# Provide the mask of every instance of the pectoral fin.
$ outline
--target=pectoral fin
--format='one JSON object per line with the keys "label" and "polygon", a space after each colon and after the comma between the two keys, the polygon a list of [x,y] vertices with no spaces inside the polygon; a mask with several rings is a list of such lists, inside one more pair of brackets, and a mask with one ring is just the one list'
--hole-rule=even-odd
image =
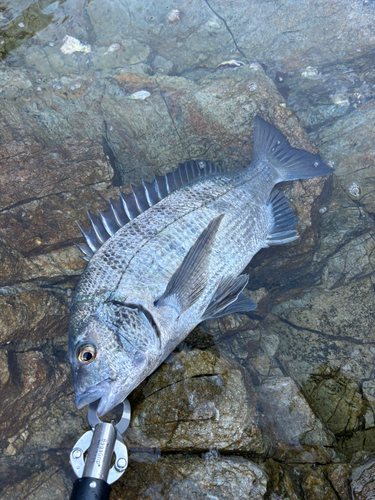
{"label": "pectoral fin", "polygon": [[180,314],[193,305],[201,295],[206,285],[208,277],[206,271],[211,253],[213,243],[224,214],[222,214],[211,221],[188,252],[183,261],[172,277],[164,293],[155,303],[156,306],[163,306],[168,305],[177,309]]}
{"label": "pectoral fin", "polygon": [[245,294],[241,293],[248,281],[249,277],[248,275],[241,275],[235,278],[231,277],[223,280],[216,291],[202,318],[202,321],[209,319],[222,317],[228,314],[246,312],[256,309],[256,303]]}

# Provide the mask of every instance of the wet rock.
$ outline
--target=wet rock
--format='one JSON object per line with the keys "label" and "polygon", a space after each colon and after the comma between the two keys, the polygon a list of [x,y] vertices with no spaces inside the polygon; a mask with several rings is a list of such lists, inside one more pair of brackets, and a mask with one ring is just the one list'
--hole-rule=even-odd
{"label": "wet rock", "polygon": [[[27,351],[27,345],[17,344],[8,350],[8,357],[2,367],[2,371],[7,369],[6,364],[7,362],[9,375],[7,383],[2,386],[2,393],[3,401],[0,412],[0,426],[1,434],[0,447],[6,456],[11,456],[18,453],[35,431],[35,419],[43,420],[46,427],[45,416],[48,408],[61,394],[71,389],[70,373],[64,354],[56,349],[57,345],[52,341],[41,341],[30,345],[35,349]],[[44,446],[51,446],[51,442],[42,444]],[[16,347],[24,350],[17,353]]]}
{"label": "wet rock", "polygon": [[330,373],[324,370],[321,375],[317,374],[311,376],[304,386],[309,398],[314,408],[322,420],[334,434],[339,435],[351,432],[358,429],[368,408],[368,403],[361,396],[357,383],[337,373]]}
{"label": "wet rock", "polygon": [[351,496],[349,480],[350,474],[351,476],[352,466],[349,464],[331,464],[324,471],[328,479],[335,491],[340,500],[351,500]]}
{"label": "wet rock", "polygon": [[317,445],[328,446],[334,443],[334,437],[323,427],[321,423],[314,414],[299,390],[295,382],[289,377],[273,377],[266,380],[260,388],[260,395],[263,408],[263,413],[267,414],[267,418],[277,415],[276,419],[271,418],[273,422],[277,436],[277,440],[287,444]]}
{"label": "wet rock", "polygon": [[363,393],[367,400],[370,404],[373,411],[375,414],[375,380],[373,379],[371,380],[367,380],[363,381],[362,387]]}
{"label": "wet rock", "polygon": [[8,143],[0,147],[0,187],[2,194],[0,209],[12,206],[22,201],[41,198],[54,193],[69,191],[91,184],[110,182],[112,177],[111,169],[104,155],[101,144],[86,140],[78,140],[72,139],[53,148],[45,148],[39,143],[32,139],[19,142]]}
{"label": "wet rock", "polygon": [[[193,331],[186,344],[209,352],[190,351],[171,358],[133,396],[134,420],[128,438],[133,450],[155,448],[155,456],[145,455],[145,462],[133,462],[114,492],[120,498],[197,498],[209,495],[222,498],[347,498],[348,459],[358,464],[375,451],[373,369],[373,282],[374,260],[373,201],[373,57],[372,1],[309,2],[292,6],[286,1],[239,3],[196,0],[179,4],[176,22],[171,22],[171,3],[112,5],[100,0],[82,5],[74,0],[24,7],[12,1],[0,15],[0,50],[1,56],[0,95],[2,99],[0,177],[0,325],[1,329],[0,372],[2,403],[0,410],[0,479],[7,497],[68,498],[73,476],[66,461],[71,447],[86,426],[85,412],[75,410],[68,366],[65,356],[67,308],[71,291],[85,264],[72,244],[81,238],[74,221],[86,226],[85,209],[103,209],[113,186],[153,178],[187,159],[205,157],[232,171],[247,164],[252,156],[252,121],[256,112],[279,127],[294,146],[316,151],[311,139],[319,146],[326,161],[333,161],[339,180],[319,179],[285,184],[283,188],[299,220],[300,241],[260,252],[247,269],[252,275],[247,293],[258,302],[257,312],[211,321]],[[215,449],[227,452],[275,458],[267,495],[264,476],[246,459],[220,458]],[[66,34],[92,46],[90,53],[61,54],[61,45]],[[154,462],[159,447],[167,453],[211,450],[203,459],[169,456]],[[257,390],[268,411],[266,425],[261,426]],[[145,100],[131,98],[140,90],[148,94]],[[371,482],[365,481],[360,492],[371,491]],[[335,448],[331,431],[339,441]],[[317,463],[330,465],[312,468]]]}
{"label": "wet rock", "polygon": [[162,451],[199,451],[214,448],[220,451],[240,450],[261,456],[265,451],[261,433],[257,424],[257,398],[249,378],[241,366],[222,356],[215,355],[208,351],[202,352],[194,350],[175,354],[151,376],[142,393],[144,400],[134,408],[131,426],[127,434],[127,439],[132,449],[158,448]]}
{"label": "wet rock", "polygon": [[323,471],[312,471],[307,474],[302,484],[303,489],[307,500],[339,500],[339,498],[334,491],[322,472]]}
{"label": "wet rock", "polygon": [[[287,109],[279,105],[284,101],[277,92],[273,83],[264,73],[259,64],[252,67],[241,67],[234,73],[229,69],[224,69],[220,79],[203,78],[196,82],[180,77],[170,77],[162,74],[152,77],[139,73],[130,78],[129,73],[121,73],[115,78],[119,83],[117,87],[111,86],[104,96],[101,107],[112,129],[108,132],[108,136],[116,152],[123,182],[128,182],[130,174],[137,176],[151,177],[154,171],[165,172],[185,158],[205,158],[232,170],[248,164],[251,154],[252,142],[249,129],[250,116],[259,113],[267,117],[273,108],[272,116],[283,132],[287,134],[296,147],[314,148],[303,132],[292,126],[294,119]],[[139,91],[147,91],[152,95],[144,100],[131,100],[131,94]],[[123,96],[125,104],[121,107],[114,106],[120,92]],[[230,118],[232,109],[236,109],[236,128]],[[251,84],[256,85],[256,92],[249,91]],[[119,144],[124,145],[120,150]]]}
{"label": "wet rock", "polygon": [[342,437],[338,444],[339,451],[346,457],[348,461],[352,461],[355,463],[361,463],[373,455],[375,446],[375,428],[373,427],[369,429],[359,430],[347,437]]}
{"label": "wet rock", "polygon": [[288,498],[291,500],[299,500],[300,498],[298,485],[296,484],[292,474],[289,472],[289,468],[276,462],[272,459],[269,459],[266,463],[267,471],[269,478],[267,496],[266,498],[272,500],[276,500],[280,498]]}
{"label": "wet rock", "polygon": [[326,127],[319,132],[319,138],[320,146],[326,157],[334,163],[335,173],[339,179],[349,198],[361,204],[370,213],[375,213],[374,180],[374,160],[372,152],[372,146],[374,139],[374,132],[370,123],[374,121],[375,111],[374,103],[371,101],[360,106],[347,118],[338,120],[330,127]]}
{"label": "wet rock", "polygon": [[[76,54],[76,61],[70,56],[60,57],[66,71],[87,66],[101,47],[107,47],[116,42],[134,40],[149,47],[175,64],[177,74],[189,69],[193,74],[205,68],[213,70],[221,62],[235,58],[250,63],[256,58],[267,64],[306,74],[313,74],[308,68],[357,57],[371,50],[374,36],[371,24],[372,7],[370,2],[359,2],[355,4],[348,1],[315,3],[311,1],[303,5],[297,5],[291,13],[289,2],[283,1],[276,6],[271,3],[266,6],[260,1],[252,3],[238,2],[235,10],[222,0],[217,0],[207,3],[202,0],[194,0],[194,2],[181,1],[177,6],[180,13],[178,22],[172,23],[167,19],[176,7],[165,1],[142,5],[135,1],[129,2],[128,7],[110,7],[103,1],[97,1],[95,5],[88,4],[86,11],[90,24],[89,30],[76,2],[66,2],[53,12],[56,17],[63,19],[67,16],[77,20],[74,24],[74,36],[85,42],[92,36],[93,41],[91,54]],[[53,59],[66,32],[62,23],[54,23],[47,26],[38,37],[41,42],[39,60],[35,61],[32,50],[26,50],[26,64],[38,63],[38,71],[43,74],[57,67],[48,60]],[[49,47],[45,40],[56,40],[56,47]],[[135,49],[139,60],[142,53]]]}
{"label": "wet rock", "polygon": [[60,294],[31,285],[26,285],[16,288],[6,287],[0,290],[0,341],[1,345],[19,341],[26,338],[30,341],[35,340],[40,340],[53,338],[61,334],[62,329],[67,329],[68,301],[68,297]]}
{"label": "wet rock", "polygon": [[27,257],[43,254],[53,250],[66,247],[82,238],[78,225],[87,229],[90,223],[85,208],[95,213],[100,209],[108,208],[108,197],[119,198],[118,191],[113,189],[103,189],[96,186],[76,190],[72,192],[65,192],[48,196],[29,202],[25,202],[13,208],[0,212],[0,230],[8,247]]}
{"label": "wet rock", "polygon": [[[48,500],[52,498],[57,500],[69,498],[72,490],[72,481],[66,477],[65,471],[61,470],[61,464],[50,464],[42,471],[33,474],[23,478],[23,473],[12,485],[6,486],[2,491],[3,499],[22,498],[30,500]],[[29,457],[19,456],[19,462],[24,459]],[[47,458],[46,457],[38,457],[39,461]]]}
{"label": "wet rock", "polygon": [[140,499],[196,500],[200,498],[215,498],[220,500],[237,498],[243,500],[250,498],[256,500],[263,500],[267,486],[267,476],[261,467],[254,463],[244,459],[227,457],[211,463],[199,458],[176,458],[172,456],[167,458],[162,458],[155,462],[132,462],[123,477],[113,488],[113,495],[117,500]]}
{"label": "wet rock", "polygon": [[370,500],[374,498],[375,492],[375,484],[374,480],[375,466],[375,459],[372,459],[360,467],[356,468],[353,472],[351,479],[351,484],[352,496],[353,500]]}
{"label": "wet rock", "polygon": [[[290,71],[305,71],[309,67],[321,64],[327,64],[351,57],[358,56],[357,50],[366,52],[370,47],[370,41],[374,36],[373,30],[366,25],[370,13],[368,9],[362,2],[355,5],[347,1],[322,2],[318,4],[311,2],[297,5],[291,11],[289,3],[284,1],[277,5],[271,3],[264,9],[264,3],[259,0],[250,5],[246,3],[240,3],[236,9],[230,9],[224,1],[220,0],[210,1],[210,6],[216,14],[225,20],[237,45],[249,58],[254,57],[266,61],[277,62]],[[355,34],[360,22],[365,23],[364,36],[368,38],[359,47],[357,38]],[[345,35],[338,31],[338,26],[344,26]]]}
{"label": "wet rock", "polygon": [[332,464],[324,466],[317,466],[314,464],[312,468],[302,464],[298,465],[294,464],[289,465],[281,464],[270,459],[266,463],[267,471],[269,475],[268,489],[266,498],[272,500],[277,500],[280,498],[288,498],[291,500],[300,500],[301,498],[315,500],[325,499],[338,500],[351,500],[349,478],[352,467],[348,464]]}
{"label": "wet rock", "polygon": [[313,412],[293,380],[288,377],[272,377],[265,380],[259,389],[262,415],[262,425],[269,449],[269,455],[285,461],[314,461],[320,454],[320,462],[333,460],[334,452],[323,447],[334,445],[335,439]]}

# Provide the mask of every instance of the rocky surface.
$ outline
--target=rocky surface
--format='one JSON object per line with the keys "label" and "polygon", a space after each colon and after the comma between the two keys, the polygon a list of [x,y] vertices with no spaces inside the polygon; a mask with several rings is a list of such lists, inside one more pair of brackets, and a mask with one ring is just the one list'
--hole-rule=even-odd
{"label": "rocky surface", "polygon": [[[261,251],[248,266],[251,277],[247,292],[259,305],[251,315],[234,315],[202,324],[192,332],[180,348],[130,396],[134,419],[125,436],[130,452],[130,467],[114,487],[112,498],[195,499],[199,498],[272,500],[371,499],[373,495],[375,442],[374,217],[374,85],[374,3],[370,0],[349,0],[290,2],[196,0],[175,5],[168,2],[45,1],[12,2],[0,8],[0,348],[0,480],[2,499],[68,499],[74,478],[68,462],[70,449],[87,427],[85,410],[76,411],[66,353],[68,312],[72,291],[85,265],[73,243],[83,241],[76,223],[87,226],[86,210],[103,210],[109,197],[118,198],[118,189],[171,170],[182,160],[201,158],[213,161],[230,171],[247,165],[252,155],[252,124],[256,113],[278,126],[293,146],[319,152],[335,169],[335,176],[282,185],[298,219],[299,241]],[[80,51],[69,52],[64,36],[75,37]]]}
{"label": "rocky surface", "polygon": [[127,472],[127,481],[123,484],[118,483],[114,486],[113,499],[152,499],[185,500],[204,498],[215,498],[230,499],[237,498],[243,500],[250,498],[256,500],[263,500],[267,487],[267,475],[262,467],[248,460],[239,458],[221,457],[217,454],[207,453],[201,458],[189,458],[177,457],[172,459],[168,458],[163,458],[155,462],[146,456],[140,457],[134,456],[140,460],[131,464]]}
{"label": "rocky surface", "polygon": [[365,500],[373,498],[375,494],[374,474],[375,466],[375,459],[373,459],[361,466],[355,469],[351,477],[351,486],[352,496],[353,500]]}
{"label": "rocky surface", "polygon": [[149,380],[141,392],[145,399],[137,405],[132,418],[132,425],[127,434],[127,439],[131,448],[153,448],[162,451],[185,451],[196,452],[206,449],[216,449],[220,452],[225,451],[242,451],[261,456],[266,453],[260,429],[257,424],[259,417],[257,413],[257,396],[248,374],[241,366],[231,360],[207,351],[193,351],[173,355]]}

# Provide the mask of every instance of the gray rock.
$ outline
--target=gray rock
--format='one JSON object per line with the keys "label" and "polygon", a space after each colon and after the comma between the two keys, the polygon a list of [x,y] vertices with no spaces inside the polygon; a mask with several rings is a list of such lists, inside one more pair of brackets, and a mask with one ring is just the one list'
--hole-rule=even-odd
{"label": "gray rock", "polygon": [[333,162],[336,174],[350,199],[360,203],[370,213],[375,213],[374,179],[373,174],[375,165],[372,150],[372,146],[374,139],[373,127],[369,124],[373,123],[375,112],[372,102],[362,105],[347,117],[337,120],[335,124],[320,131],[319,135],[321,148],[328,160]]}
{"label": "gray rock", "polygon": [[237,498],[243,500],[251,499],[258,500],[263,500],[267,487],[267,475],[263,469],[255,463],[245,459],[226,457],[212,463],[198,458],[178,459],[171,457],[159,459],[155,462],[151,461],[147,462],[131,463],[125,477],[113,486],[117,500],[140,499],[197,500],[203,498],[214,498],[220,500]]}
{"label": "gray rock", "polygon": [[276,442],[287,445],[308,445],[329,446],[334,443],[334,436],[325,429],[320,421],[314,414],[293,380],[288,377],[273,377],[266,380],[260,388],[260,395],[264,417],[267,426],[273,426],[276,434]]}
{"label": "gray rock", "polygon": [[374,498],[375,492],[375,484],[373,479],[375,470],[375,459],[372,459],[356,469],[355,468],[351,477],[351,484],[352,496],[353,500],[370,500]]}

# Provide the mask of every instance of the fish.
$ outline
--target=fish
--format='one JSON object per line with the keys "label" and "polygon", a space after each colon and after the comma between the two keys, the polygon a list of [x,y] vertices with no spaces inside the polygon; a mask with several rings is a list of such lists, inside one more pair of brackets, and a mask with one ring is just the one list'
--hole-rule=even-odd
{"label": "fish", "polygon": [[291,147],[284,135],[273,125],[256,115],[253,130],[253,154],[250,164],[237,172],[227,172],[207,160],[193,160],[182,163],[176,169],[139,186],[131,186],[132,193],[120,193],[120,200],[110,199],[108,208],[97,215],[87,212],[92,225],[88,230],[80,229],[87,243],[77,245],[88,263],[75,289],[70,307],[68,356],[71,366],[77,409],[98,400],[97,415],[102,416],[119,404],[149,375],[153,372],[200,322],[234,313],[248,313],[256,309],[256,304],[244,290],[250,278],[244,270],[259,249],[291,242],[299,238],[296,229],[297,220],[282,191],[274,187],[280,182],[324,176],[334,172],[319,155]]}

